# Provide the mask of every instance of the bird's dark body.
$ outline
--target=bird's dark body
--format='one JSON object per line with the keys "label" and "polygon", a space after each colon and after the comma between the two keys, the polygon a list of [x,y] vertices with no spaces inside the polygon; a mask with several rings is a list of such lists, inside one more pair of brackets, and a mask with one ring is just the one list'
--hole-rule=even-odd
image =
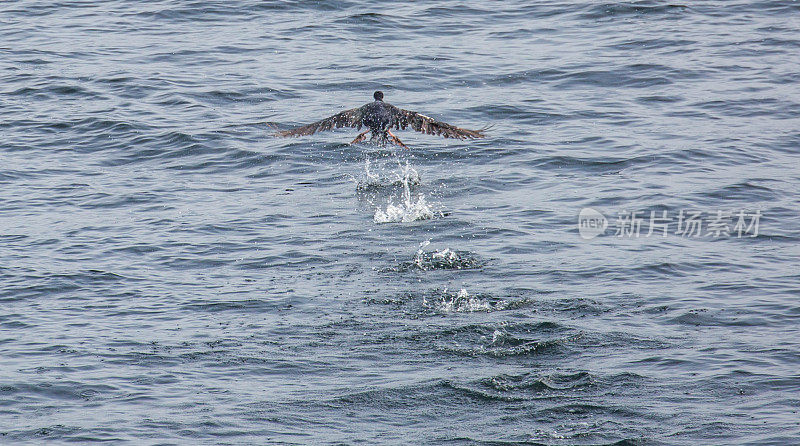
{"label": "bird's dark body", "polygon": [[390,104],[383,102],[383,93],[377,90],[373,96],[375,100],[358,108],[347,110],[322,120],[303,126],[288,130],[277,132],[275,136],[301,136],[342,127],[349,127],[358,128],[367,127],[368,129],[357,136],[352,143],[356,143],[364,140],[366,133],[371,132],[372,139],[382,143],[391,142],[401,146],[406,147],[390,130],[395,129],[405,129],[409,126],[416,131],[433,135],[440,135],[446,138],[468,139],[483,138],[485,129],[477,130],[463,129],[434,119],[416,112],[401,109]]}
{"label": "bird's dark body", "polygon": [[360,110],[363,116],[362,121],[363,125],[367,127],[375,134],[387,130],[391,127],[394,107],[382,101],[377,100],[373,102],[362,106]]}

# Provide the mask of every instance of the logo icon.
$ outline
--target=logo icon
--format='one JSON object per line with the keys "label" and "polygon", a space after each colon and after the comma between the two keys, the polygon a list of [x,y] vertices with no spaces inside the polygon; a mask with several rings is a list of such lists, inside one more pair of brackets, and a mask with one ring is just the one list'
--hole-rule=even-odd
{"label": "logo icon", "polygon": [[588,240],[604,233],[608,226],[608,220],[599,212],[591,208],[583,208],[580,212],[578,219],[578,228],[580,236],[584,239]]}

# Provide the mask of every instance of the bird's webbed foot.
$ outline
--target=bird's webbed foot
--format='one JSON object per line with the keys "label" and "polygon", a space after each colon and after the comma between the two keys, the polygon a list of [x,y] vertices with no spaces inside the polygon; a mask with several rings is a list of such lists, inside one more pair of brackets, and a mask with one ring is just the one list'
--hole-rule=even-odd
{"label": "bird's webbed foot", "polygon": [[391,142],[402,147],[403,148],[408,149],[408,145],[407,147],[398,137],[391,133],[391,131],[387,130],[386,132],[390,138]]}
{"label": "bird's webbed foot", "polygon": [[350,144],[355,144],[364,141],[366,138],[366,134],[370,132],[370,130],[366,130],[358,135]]}

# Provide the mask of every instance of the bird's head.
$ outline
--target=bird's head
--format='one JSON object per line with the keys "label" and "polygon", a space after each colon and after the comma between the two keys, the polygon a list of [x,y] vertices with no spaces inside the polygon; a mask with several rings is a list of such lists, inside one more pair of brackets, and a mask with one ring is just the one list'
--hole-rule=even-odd
{"label": "bird's head", "polygon": [[382,101],[384,96],[383,92],[381,91],[375,91],[373,95],[374,99],[377,101]]}

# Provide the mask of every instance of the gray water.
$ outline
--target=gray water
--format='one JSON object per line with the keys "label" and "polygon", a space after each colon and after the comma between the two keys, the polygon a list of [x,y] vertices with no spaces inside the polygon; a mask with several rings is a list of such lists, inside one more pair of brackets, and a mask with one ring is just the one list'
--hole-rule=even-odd
{"label": "gray water", "polygon": [[[800,3],[793,1],[601,2],[437,1],[390,4],[355,1],[4,1],[0,9],[0,443],[261,444],[800,444],[799,156],[800,150]],[[452,141],[407,131],[397,134],[412,149],[348,143],[357,133],[349,129],[296,139],[274,139],[274,129],[304,124],[368,102],[376,88],[385,91],[386,101],[466,128],[494,126],[481,141]],[[681,234],[676,226],[680,211],[700,211],[707,225],[718,211],[732,215],[727,234]],[[577,216],[588,207],[607,217],[608,230],[592,239],[581,238]],[[667,234],[646,235],[651,211],[675,219]],[[644,219],[640,235],[621,232],[628,211]],[[734,231],[737,214],[750,224],[759,212],[759,227]]]}

